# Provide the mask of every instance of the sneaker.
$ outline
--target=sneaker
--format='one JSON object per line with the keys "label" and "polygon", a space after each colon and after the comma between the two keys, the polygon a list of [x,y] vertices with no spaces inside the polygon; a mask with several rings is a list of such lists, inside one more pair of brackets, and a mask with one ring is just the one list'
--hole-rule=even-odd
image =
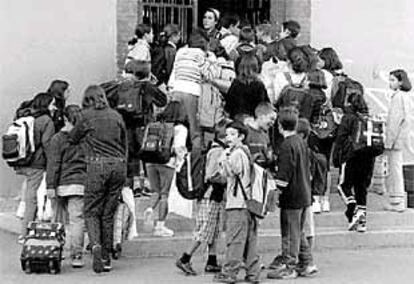
{"label": "sneaker", "polygon": [[351,223],[354,215],[355,215],[356,204],[355,202],[351,202],[347,204],[347,208],[344,214],[345,214],[346,217],[348,221],[348,223]]}
{"label": "sneaker", "polygon": [[215,275],[213,279],[214,282],[219,282],[224,283],[235,284],[237,282],[237,278],[235,277],[222,272],[220,272]]}
{"label": "sneaker", "polygon": [[279,270],[287,268],[286,267],[286,263],[285,265],[283,256],[279,255],[277,256],[276,256],[272,262],[268,267],[268,269],[275,270]]}
{"label": "sneaker", "polygon": [[74,268],[82,268],[84,266],[83,257],[82,259],[82,254],[79,254],[72,256],[71,262],[71,266]]}
{"label": "sneaker", "polygon": [[25,240],[25,237],[23,235],[19,235],[17,241],[18,244],[23,245]]}
{"label": "sneaker", "polygon": [[323,198],[322,196],[322,212],[330,212],[330,205],[329,198],[328,196],[324,196]]}
{"label": "sneaker", "polygon": [[205,267],[204,271],[207,273],[217,273],[221,272],[221,266],[217,264],[213,265],[211,264],[207,264]]}
{"label": "sneaker", "polygon": [[104,271],[104,266],[102,260],[102,247],[99,245],[94,245],[92,248],[92,262],[93,262],[92,266],[95,273],[100,273]]}
{"label": "sneaker", "polygon": [[356,230],[356,231],[361,233],[365,233],[367,229],[366,224],[366,222],[361,222],[357,225]]}
{"label": "sneaker", "polygon": [[114,246],[116,247],[112,249],[112,258],[116,260],[118,260],[121,255],[122,251],[122,245],[119,243],[118,243]]}
{"label": "sneaker", "polygon": [[182,271],[188,276],[196,276],[197,274],[193,268],[190,262],[184,262],[179,258],[176,262],[176,267],[180,269]]}
{"label": "sneaker", "polygon": [[272,271],[271,271],[267,274],[267,278],[270,279],[283,279],[285,280],[294,279],[298,277],[298,273],[295,269],[286,267],[287,268],[277,271],[278,270]]}
{"label": "sneaker", "polygon": [[154,230],[153,235],[159,237],[170,237],[174,236],[174,231],[164,226],[156,226]]}
{"label": "sneaker", "polygon": [[349,225],[348,228],[349,231],[352,231],[356,229],[358,224],[362,221],[365,216],[365,212],[364,214],[363,210],[357,210],[352,219],[352,220]]}
{"label": "sneaker", "polygon": [[322,212],[322,208],[321,204],[319,200],[315,200],[312,204],[312,212],[317,214]]}
{"label": "sneaker", "polygon": [[112,269],[111,261],[110,258],[108,259],[102,260],[103,264],[103,271],[106,272],[110,272]]}
{"label": "sneaker", "polygon": [[298,271],[298,276],[303,277],[311,277],[317,274],[319,271],[316,265],[307,265],[303,266],[299,265],[296,268],[297,273]]}

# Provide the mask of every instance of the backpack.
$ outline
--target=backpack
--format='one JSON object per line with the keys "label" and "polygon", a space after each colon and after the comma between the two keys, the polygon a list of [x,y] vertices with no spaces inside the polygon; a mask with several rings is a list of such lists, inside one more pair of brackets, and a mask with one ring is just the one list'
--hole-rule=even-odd
{"label": "backpack", "polygon": [[14,167],[21,166],[25,166],[29,165],[35,152],[34,133],[34,122],[35,118],[32,116],[17,118],[9,127],[6,133],[2,137],[2,153],[3,159],[7,162],[9,166]]}
{"label": "backpack", "polygon": [[182,166],[176,175],[176,183],[177,189],[181,196],[186,199],[193,200],[201,200],[203,197],[208,187],[205,182],[205,158],[201,151],[193,151],[187,154],[185,158]]}
{"label": "backpack", "polygon": [[276,102],[276,108],[280,110],[280,108],[293,106],[297,108],[299,112],[299,116],[307,118],[309,121],[312,111],[312,98],[309,93],[309,90],[305,86],[306,76],[297,84],[293,83],[290,73],[286,72],[285,71],[284,75],[289,84],[283,88],[277,101]]}
{"label": "backpack", "polygon": [[111,108],[115,108],[117,101],[117,95],[118,87],[120,83],[118,80],[114,80],[110,81],[100,84],[100,86],[104,91],[106,95],[106,97]]}
{"label": "backpack", "polygon": [[334,108],[336,109],[331,109],[328,105],[323,105],[320,110],[319,115],[311,125],[312,131],[319,139],[326,139],[326,138],[334,136],[336,130],[338,125],[335,120],[335,114],[336,112],[340,112],[340,109]]}
{"label": "backpack", "polygon": [[146,108],[144,104],[144,84],[145,83],[131,80],[126,80],[121,82],[118,86],[117,95],[117,101],[115,107],[116,110],[124,117],[136,119],[144,119],[146,113]]}
{"label": "backpack", "polygon": [[354,141],[356,146],[355,151],[362,151],[370,153],[374,157],[381,155],[384,151],[385,147],[385,135],[386,131],[385,120],[376,117],[372,117],[365,115],[359,115],[358,128],[356,136]]}
{"label": "backpack", "polygon": [[207,153],[206,158],[206,163],[205,180],[207,184],[213,185],[217,184],[218,185],[223,185],[227,184],[227,178],[221,170],[220,164],[219,166],[220,159],[224,154],[224,150],[225,150],[224,146],[217,143],[214,143],[210,148]]}
{"label": "backpack", "polygon": [[236,196],[238,191],[237,192],[238,185],[241,190],[242,195],[245,200],[247,210],[256,217],[262,219],[265,215],[265,208],[267,200],[268,190],[268,174],[266,170],[257,164],[253,162],[250,154],[245,148],[241,148],[248,158],[250,162],[251,172],[250,178],[251,182],[250,184],[251,188],[251,196],[247,196],[247,194],[242,184],[240,177],[236,175],[236,182],[233,191],[234,196]]}
{"label": "backpack", "polygon": [[145,129],[144,136],[139,154],[140,159],[144,162],[159,164],[163,164],[168,163],[173,153],[172,149],[174,137],[174,123],[162,122],[152,122],[147,125]]}
{"label": "backpack", "polygon": [[200,126],[206,130],[214,131],[215,125],[225,117],[224,112],[224,104],[222,96],[218,89],[214,87],[208,83],[202,83],[202,94],[199,99],[198,110],[199,120]]}
{"label": "backpack", "polygon": [[348,100],[349,94],[356,93],[363,96],[364,92],[362,84],[352,79],[344,74],[339,75],[335,75],[333,80],[332,87],[331,103],[333,108],[338,108],[345,109],[345,104]]}

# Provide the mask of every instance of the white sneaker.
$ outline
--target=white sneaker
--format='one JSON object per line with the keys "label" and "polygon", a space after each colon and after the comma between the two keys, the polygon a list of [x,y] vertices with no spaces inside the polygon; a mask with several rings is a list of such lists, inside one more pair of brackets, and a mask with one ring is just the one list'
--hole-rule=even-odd
{"label": "white sneaker", "polygon": [[325,212],[330,212],[330,204],[329,200],[327,196],[324,196],[322,202],[322,211]]}
{"label": "white sneaker", "polygon": [[351,223],[349,224],[348,229],[350,231],[356,230],[359,223],[363,220],[365,216],[365,212],[362,210],[357,210],[355,214],[352,219]]}
{"label": "white sneaker", "polygon": [[315,200],[312,204],[312,209],[313,213],[317,213],[315,214],[321,213],[322,209],[321,204],[319,200]]}
{"label": "white sneaker", "polygon": [[155,227],[153,235],[159,237],[170,237],[174,236],[174,231],[164,226],[159,226]]}

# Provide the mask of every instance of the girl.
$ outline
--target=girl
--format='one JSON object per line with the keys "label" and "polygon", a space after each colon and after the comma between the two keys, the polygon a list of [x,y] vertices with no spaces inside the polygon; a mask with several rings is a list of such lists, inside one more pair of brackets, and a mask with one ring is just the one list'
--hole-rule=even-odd
{"label": "girl", "polygon": [[207,36],[211,39],[218,39],[219,37],[219,33],[218,29],[217,29],[220,18],[220,12],[216,9],[212,8],[208,8],[204,14],[203,19],[203,26],[204,30],[207,34]]}
{"label": "girl", "polygon": [[56,207],[59,206],[69,215],[70,244],[72,267],[77,268],[83,267],[82,253],[84,244],[84,236],[83,199],[86,176],[86,166],[83,148],[76,145],[71,144],[69,134],[74,125],[81,121],[81,110],[79,106],[75,105],[70,105],[65,108],[63,113],[65,126],[51,139],[48,155],[47,171],[46,180],[48,197],[53,198],[58,197]]}
{"label": "girl", "polygon": [[319,59],[323,60],[322,70],[324,73],[325,78],[327,87],[325,91],[328,101],[330,101],[332,95],[333,89],[332,91],[334,77],[343,73],[342,71],[343,65],[339,58],[338,54],[336,52],[333,48],[328,47],[322,49],[318,54]]}
{"label": "girl", "polygon": [[404,197],[404,193],[403,170],[402,166],[403,162],[403,150],[405,145],[412,143],[409,133],[412,126],[412,119],[411,117],[413,110],[409,92],[412,88],[411,83],[408,78],[407,73],[403,70],[393,70],[389,76],[389,85],[392,92],[391,99],[388,112],[385,147],[389,162],[390,173],[386,180],[386,186],[388,193],[388,203],[385,209],[401,212],[405,210]]}
{"label": "girl", "polygon": [[65,81],[59,80],[54,80],[51,84],[47,91],[50,94],[54,97],[56,101],[56,105],[57,109],[53,117],[53,119],[56,131],[59,131],[66,124],[64,123],[63,110],[64,110],[67,97],[67,95],[66,95],[69,90],[69,83]]}
{"label": "girl", "polygon": [[126,64],[132,59],[149,62],[151,63],[151,58],[150,45],[153,41],[154,36],[152,28],[148,25],[144,24],[139,24],[135,31],[135,37],[128,42],[129,48],[127,58],[125,64]]}
{"label": "girl", "polygon": [[198,112],[199,98],[202,94],[203,87],[202,86],[203,82],[209,82],[221,75],[221,69],[214,55],[207,52],[208,44],[208,38],[204,31],[200,30],[196,30],[190,37],[188,47],[184,47],[177,51],[172,74],[170,79],[169,84],[173,91],[172,96],[180,102],[189,120],[191,139],[194,148],[201,149],[201,133],[200,124],[198,118]]}
{"label": "girl", "polygon": [[233,82],[227,94],[224,96],[225,104],[224,110],[230,115],[230,118],[244,122],[246,118],[253,120],[255,108],[262,102],[269,102],[269,100],[265,86],[259,78],[258,75],[260,71],[258,58],[254,55],[249,55],[241,56],[236,65],[236,78]]}
{"label": "girl", "polygon": [[159,208],[159,219],[156,223],[154,231],[154,236],[163,237],[170,237],[174,235],[173,231],[165,226],[165,222],[168,212],[168,197],[169,193],[176,169],[182,162],[187,151],[188,123],[181,105],[176,101],[172,101],[167,107],[164,112],[160,114],[160,120],[167,122],[172,122],[175,124],[174,129],[174,137],[173,148],[175,155],[167,164],[155,164],[147,163],[146,166],[151,188],[153,191],[158,193],[158,197],[153,206],[147,209],[144,214],[148,219],[152,219],[153,209],[155,209],[158,204]]}
{"label": "girl", "polygon": [[84,109],[82,121],[76,125],[70,133],[72,141],[76,144],[82,142],[87,148],[86,156],[87,164],[87,172],[86,187],[84,193],[84,208],[85,220],[90,242],[92,246],[93,270],[97,273],[111,270],[110,254],[113,244],[114,216],[122,188],[126,181],[126,163],[127,141],[125,125],[121,116],[114,110],[110,109],[103,88],[93,85],[85,89],[82,105]]}
{"label": "girl", "polygon": [[56,111],[55,100],[50,94],[45,93],[41,93],[36,95],[31,103],[31,108],[30,115],[34,117],[34,136],[35,152],[29,164],[18,170],[26,177],[27,185],[26,191],[24,195],[25,203],[25,211],[22,223],[21,234],[18,239],[19,243],[23,243],[25,235],[26,237],[28,223],[35,220],[37,207],[37,191],[43,179],[46,168],[46,151],[48,148],[53,135],[55,134],[55,128],[52,118],[55,111]]}
{"label": "girl", "polygon": [[356,138],[359,134],[360,123],[362,116],[368,115],[368,108],[362,96],[356,92],[349,95],[345,113],[337,130],[337,134],[333,153],[334,165],[340,168],[340,179],[338,187],[339,192],[345,201],[347,206],[345,214],[349,223],[348,229],[362,232],[366,232],[366,216],[367,194],[367,189],[370,185],[374,167],[375,157],[371,151],[366,148],[360,149],[355,142]]}

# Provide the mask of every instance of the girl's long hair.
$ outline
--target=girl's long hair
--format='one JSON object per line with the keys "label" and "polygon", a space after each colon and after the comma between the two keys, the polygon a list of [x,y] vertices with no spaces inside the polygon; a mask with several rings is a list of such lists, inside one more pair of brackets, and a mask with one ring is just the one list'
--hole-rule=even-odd
{"label": "girl's long hair", "polygon": [[96,85],[91,85],[85,90],[83,99],[82,103],[82,107],[86,109],[90,108],[99,110],[100,109],[104,109],[108,107],[109,107],[105,92],[100,86]]}
{"label": "girl's long hair", "polygon": [[54,99],[54,98],[51,94],[47,93],[40,93],[35,96],[30,105],[36,116],[38,116],[46,114],[50,116],[49,106]]}
{"label": "girl's long hair", "polygon": [[249,84],[252,82],[257,80],[257,77],[260,71],[259,61],[257,57],[255,55],[251,54],[247,54],[242,56],[241,56],[236,64],[237,65],[236,67],[237,79],[241,82],[245,84]]}
{"label": "girl's long hair", "polygon": [[400,89],[402,91],[408,92],[412,89],[412,85],[409,79],[408,75],[406,71],[401,69],[397,69],[390,72],[390,75],[394,76],[401,84]]}

